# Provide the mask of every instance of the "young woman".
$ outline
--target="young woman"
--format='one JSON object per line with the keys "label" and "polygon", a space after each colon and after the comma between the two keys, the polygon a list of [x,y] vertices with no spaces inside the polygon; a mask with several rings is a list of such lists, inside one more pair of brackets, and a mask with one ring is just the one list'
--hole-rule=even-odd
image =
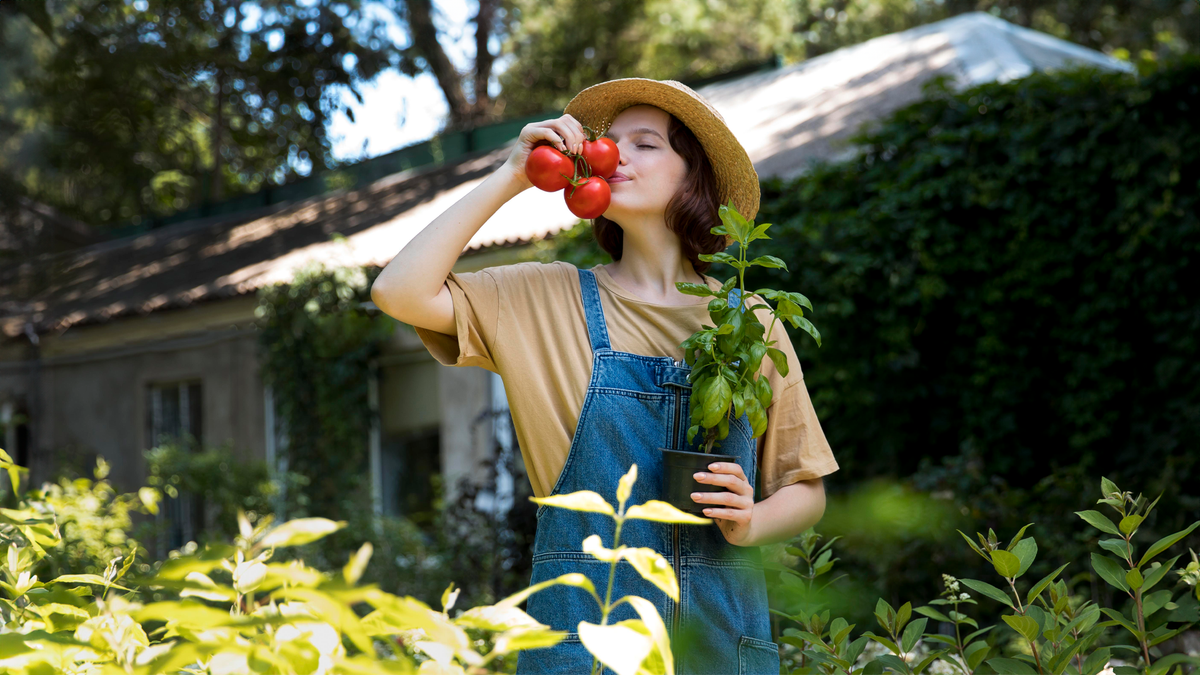
{"label": "young woman", "polygon": [[[478,365],[502,375],[527,471],[536,496],[592,490],[614,503],[618,479],[635,463],[640,473],[630,504],[660,498],[661,448],[697,450],[699,435],[687,449],[688,371],[679,344],[708,320],[706,300],[678,293],[676,281],[720,285],[697,255],[724,250],[728,242],[709,232],[718,223],[718,205],[732,199],[742,215],[753,219],[759,203],[759,181],[747,154],[720,117],[697,93],[676,82],[634,78],[601,83],[578,94],[559,119],[526,125],[505,164],[423,230],[388,265],[372,287],[372,298],[385,313],[414,326],[429,351],[444,365]],[[767,359],[762,366],[774,392],[766,433],[755,442],[745,416],[731,424],[730,436],[714,450],[737,457],[735,463],[714,463],[696,479],[730,491],[692,495],[715,524],[689,527],[630,520],[622,531],[622,545],[651,547],[672,562],[681,588],[677,604],[622,563],[611,598],[634,593],[655,602],[672,636],[678,673],[779,673],[778,651],[771,639],[765,584],[757,546],[790,539],[820,520],[825,504],[821,477],[838,469],[813,411],[791,341],[779,322],[770,336],[787,355],[791,373],[783,379]],[[608,210],[592,222],[596,237],[614,261],[585,271],[566,263],[523,263],[456,275],[450,270],[468,241],[502,204],[530,186],[523,164],[536,143],[548,142],[563,151],[580,152],[585,124],[615,140],[621,155]],[[588,575],[602,595],[608,585],[608,566],[581,552],[581,541],[593,533],[612,546],[612,521],[599,514],[539,508],[532,584],[574,571]],[[587,673],[593,660],[575,634],[580,621],[599,623],[600,613],[590,595],[575,587],[554,586],[531,597],[526,608],[535,619],[570,634],[559,646],[520,654],[519,673]],[[609,616],[610,623],[637,617],[626,603]],[[761,473],[761,500],[755,501],[755,484]]]}

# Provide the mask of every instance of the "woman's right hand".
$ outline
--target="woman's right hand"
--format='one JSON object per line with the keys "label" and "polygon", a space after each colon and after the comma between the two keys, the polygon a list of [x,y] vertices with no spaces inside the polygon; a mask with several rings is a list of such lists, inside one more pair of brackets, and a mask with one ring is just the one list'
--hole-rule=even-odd
{"label": "woman's right hand", "polygon": [[502,169],[512,172],[523,188],[533,187],[525,172],[525,163],[529,155],[538,143],[547,142],[553,147],[565,153],[581,153],[586,135],[580,122],[570,115],[564,114],[560,118],[527,124],[521,131],[517,141]]}

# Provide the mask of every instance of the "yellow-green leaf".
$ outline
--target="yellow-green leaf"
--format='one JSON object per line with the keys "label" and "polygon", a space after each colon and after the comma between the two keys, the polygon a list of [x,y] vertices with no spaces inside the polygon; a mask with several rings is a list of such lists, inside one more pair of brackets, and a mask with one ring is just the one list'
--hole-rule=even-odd
{"label": "yellow-green leaf", "polygon": [[1019,575],[1021,567],[1021,561],[1016,555],[1008,551],[1002,550],[996,550],[992,552],[992,562],[998,574],[1007,578],[1014,578]]}
{"label": "yellow-green leaf", "polygon": [[616,496],[619,504],[622,505],[626,502],[631,494],[633,486],[636,482],[637,478],[637,464],[632,464],[628,472],[620,479],[617,490]]}
{"label": "yellow-green leaf", "polygon": [[594,585],[586,576],[580,573],[568,573],[559,577],[536,584],[516,593],[501,601],[498,605],[516,606],[535,593],[545,588],[555,585],[567,585],[582,588],[596,596]]}
{"label": "yellow-green leaf", "polygon": [[616,550],[608,549],[602,545],[601,536],[593,534],[587,537],[582,543],[581,551],[589,554],[603,562],[614,562],[620,559],[624,549],[620,549]]}
{"label": "yellow-green leaf", "polygon": [[554,646],[563,640],[566,636],[565,632],[549,630],[543,627],[535,629],[518,629],[506,632],[496,636],[494,642],[494,652],[501,654],[509,653],[522,650],[537,649]]}
{"label": "yellow-green leaf", "polygon": [[710,519],[693,516],[678,509],[668,503],[657,500],[651,500],[642,504],[631,507],[626,512],[625,519],[642,519],[666,523],[703,525],[711,523]]}
{"label": "yellow-green leaf", "polygon": [[609,515],[616,515],[613,507],[595,492],[586,490],[560,495],[553,495],[542,498],[534,497],[530,499],[537,504],[578,511],[603,513]]}
{"label": "yellow-green leaf", "polygon": [[343,521],[334,522],[328,519],[315,517],[295,519],[279,525],[267,533],[259,543],[264,547],[283,547],[303,545],[317,540],[345,526],[347,522]]}
{"label": "yellow-green leaf", "polygon": [[347,584],[352,585],[356,584],[361,577],[370,559],[373,552],[373,545],[369,542],[365,542],[360,548],[349,560],[343,569],[343,577]]}
{"label": "yellow-green leaf", "polygon": [[601,663],[610,668],[618,675],[636,675],[643,661],[649,654],[654,646],[651,638],[644,634],[624,625],[602,626],[580,621],[578,632],[581,642]]}
{"label": "yellow-green leaf", "polygon": [[636,596],[627,596],[626,600],[633,607],[640,617],[644,626],[648,629],[653,645],[653,649],[657,652],[663,667],[662,675],[674,675],[673,657],[666,627],[654,604],[649,600]]}
{"label": "yellow-green leaf", "polygon": [[632,548],[622,551],[622,555],[635,569],[643,578],[652,583],[675,601],[679,602],[679,587],[672,565],[661,555],[652,549],[648,548]]}
{"label": "yellow-green leaf", "polygon": [[519,629],[526,630],[538,628],[543,629],[547,627],[538,622],[525,612],[517,607],[510,605],[476,606],[467,610],[455,619],[455,623],[461,626],[469,627],[498,632]]}

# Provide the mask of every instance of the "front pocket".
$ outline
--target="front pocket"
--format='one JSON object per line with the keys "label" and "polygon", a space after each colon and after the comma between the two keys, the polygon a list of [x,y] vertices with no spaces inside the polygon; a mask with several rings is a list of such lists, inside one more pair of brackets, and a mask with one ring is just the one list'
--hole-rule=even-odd
{"label": "front pocket", "polygon": [[739,675],[779,675],[780,669],[779,647],[776,643],[742,635],[739,640],[738,649]]}
{"label": "front pocket", "polygon": [[[518,656],[517,675],[574,675],[591,673],[593,656],[580,641],[577,632],[568,632],[564,640],[552,647],[522,651]],[[610,671],[603,669],[601,675],[610,675]]]}

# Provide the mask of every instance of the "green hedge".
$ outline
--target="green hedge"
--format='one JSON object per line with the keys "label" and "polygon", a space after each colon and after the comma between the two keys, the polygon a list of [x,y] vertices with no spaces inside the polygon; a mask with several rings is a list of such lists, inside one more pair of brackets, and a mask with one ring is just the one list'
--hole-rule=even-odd
{"label": "green hedge", "polygon": [[899,112],[859,142],[862,155],[848,164],[820,166],[794,182],[767,181],[759,221],[777,223],[774,252],[792,265],[791,285],[803,289],[817,305],[814,319],[825,337],[824,349],[795,340],[828,435],[842,463],[855,476],[911,474],[923,459],[977,449],[991,470],[1025,484],[1059,464],[1089,463],[1093,473],[1114,474],[1142,483],[1170,464],[1176,476],[1194,476],[1200,429],[1200,273],[1200,60],[1192,59],[1142,78],[1089,71],[1058,75],[1039,74],[1013,83],[985,85],[957,95],[935,86],[925,101]]}

